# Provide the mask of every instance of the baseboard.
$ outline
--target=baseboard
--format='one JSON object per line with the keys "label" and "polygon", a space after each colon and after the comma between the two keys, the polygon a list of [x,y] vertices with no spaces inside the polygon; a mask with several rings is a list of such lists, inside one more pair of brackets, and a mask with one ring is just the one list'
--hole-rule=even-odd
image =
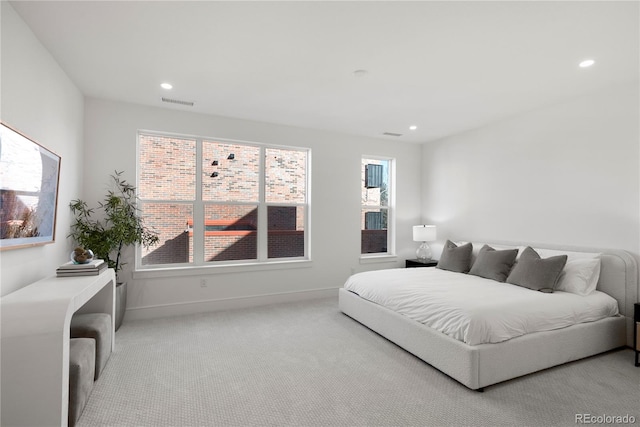
{"label": "baseboard", "polygon": [[132,320],[150,319],[208,312],[232,309],[252,307],[272,304],[322,298],[337,297],[338,293],[338,288],[326,288],[273,294],[259,295],[242,297],[221,299],[191,302],[139,307],[127,308],[125,315],[125,321]]}

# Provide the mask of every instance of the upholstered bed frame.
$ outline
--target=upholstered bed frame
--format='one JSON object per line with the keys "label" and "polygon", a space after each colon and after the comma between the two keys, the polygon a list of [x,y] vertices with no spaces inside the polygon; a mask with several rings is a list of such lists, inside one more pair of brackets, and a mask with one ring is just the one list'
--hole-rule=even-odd
{"label": "upholstered bed frame", "polygon": [[[618,301],[620,316],[576,325],[561,329],[530,334],[495,344],[468,345],[377,304],[368,301],[344,289],[339,289],[339,307],[342,312],[408,351],[471,389],[477,390],[500,382],[627,345],[633,346],[632,330],[633,305],[638,299],[638,267],[633,255],[621,250],[597,249],[541,245],[531,245],[537,248],[561,250],[576,252],[602,252],[601,271],[597,289],[610,295]],[[508,243],[515,247],[521,244]],[[495,245],[505,246],[504,242]]]}

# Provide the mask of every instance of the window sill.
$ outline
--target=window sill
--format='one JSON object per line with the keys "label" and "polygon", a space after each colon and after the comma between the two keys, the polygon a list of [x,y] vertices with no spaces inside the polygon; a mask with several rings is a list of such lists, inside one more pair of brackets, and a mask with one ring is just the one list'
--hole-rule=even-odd
{"label": "window sill", "polygon": [[146,279],[185,276],[198,276],[216,274],[243,273],[257,271],[279,270],[303,268],[311,268],[313,264],[311,260],[292,260],[288,261],[278,261],[258,263],[245,263],[218,265],[172,267],[135,270],[132,275],[133,279]]}
{"label": "window sill", "polygon": [[366,256],[364,255],[360,257],[360,264],[383,263],[396,262],[399,258],[395,255],[384,254],[380,255],[372,255]]}

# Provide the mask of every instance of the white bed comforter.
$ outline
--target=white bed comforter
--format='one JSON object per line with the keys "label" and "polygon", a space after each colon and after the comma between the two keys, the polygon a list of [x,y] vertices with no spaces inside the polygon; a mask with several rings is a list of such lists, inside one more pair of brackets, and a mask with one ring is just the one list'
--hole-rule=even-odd
{"label": "white bed comforter", "polygon": [[618,314],[617,301],[608,295],[598,291],[586,296],[558,291],[548,294],[467,274],[455,273],[435,268],[411,268],[373,271],[355,274],[348,279],[344,287],[365,299],[388,308],[468,344],[497,343],[529,333],[563,328],[579,323],[595,321]]}

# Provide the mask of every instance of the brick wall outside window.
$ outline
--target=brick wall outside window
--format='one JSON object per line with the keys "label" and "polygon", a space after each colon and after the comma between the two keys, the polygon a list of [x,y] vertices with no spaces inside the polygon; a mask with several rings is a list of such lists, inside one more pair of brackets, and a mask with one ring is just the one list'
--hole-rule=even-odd
{"label": "brick wall outside window", "polygon": [[[247,145],[223,143],[204,140],[203,145],[203,175],[202,194],[203,200],[222,202],[230,201],[251,202],[259,202],[259,157],[260,151],[259,147]],[[213,172],[219,173],[217,177],[210,177]],[[234,159],[227,159],[233,153]],[[218,165],[212,165],[213,161],[217,161]]]}
{"label": "brick wall outside window", "polygon": [[191,204],[160,203],[148,202],[142,204],[145,222],[149,226],[156,230],[159,234],[160,240],[159,244],[148,249],[142,248],[142,265],[167,264],[191,262],[193,253],[192,240],[189,236],[188,229],[188,220],[193,217]]}
{"label": "brick wall outside window", "polygon": [[196,179],[195,172],[195,164],[196,160],[195,153],[195,140],[146,135],[140,138],[139,146],[140,156],[140,168],[138,184],[138,196],[144,200],[193,200],[195,196]]}

